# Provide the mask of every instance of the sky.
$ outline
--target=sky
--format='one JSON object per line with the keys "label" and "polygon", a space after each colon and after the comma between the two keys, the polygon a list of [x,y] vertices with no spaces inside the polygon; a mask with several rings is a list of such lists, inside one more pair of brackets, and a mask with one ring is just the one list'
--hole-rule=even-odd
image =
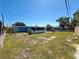
{"label": "sky", "polygon": [[[5,14],[4,15],[5,25],[9,26],[14,23],[20,21],[18,22],[23,22],[28,26],[36,26],[34,25],[43,26],[47,26],[45,25],[49,24],[53,26],[58,26],[58,22],[55,21],[60,17],[65,16],[67,16],[67,13],[65,4],[65,0],[1,0],[3,1],[0,0],[0,21],[1,19],[1,13]],[[79,0],[69,0],[70,4],[70,17],[73,17],[74,12],[79,9]]]}

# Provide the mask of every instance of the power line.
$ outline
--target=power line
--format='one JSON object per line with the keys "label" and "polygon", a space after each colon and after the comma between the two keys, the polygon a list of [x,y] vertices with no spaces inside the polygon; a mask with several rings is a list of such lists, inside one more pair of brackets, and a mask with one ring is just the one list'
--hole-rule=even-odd
{"label": "power line", "polygon": [[1,16],[2,16],[2,20],[3,26],[2,24],[3,28],[2,32],[4,33],[4,28],[5,22],[4,13],[7,19],[9,19],[5,8],[4,5],[3,0],[1,0],[2,11]]}
{"label": "power line", "polygon": [[[3,18],[5,13],[6,18],[9,19],[8,15],[7,14],[6,9],[5,9],[3,1],[1,0],[2,10],[3,10],[2,14]],[[5,23],[4,18],[3,20],[3,26]]]}
{"label": "power line", "polygon": [[69,1],[65,0],[65,2],[67,13],[69,19],[69,14],[70,6]]}
{"label": "power line", "polygon": [[68,0],[68,1],[69,13],[70,15],[70,0]]}

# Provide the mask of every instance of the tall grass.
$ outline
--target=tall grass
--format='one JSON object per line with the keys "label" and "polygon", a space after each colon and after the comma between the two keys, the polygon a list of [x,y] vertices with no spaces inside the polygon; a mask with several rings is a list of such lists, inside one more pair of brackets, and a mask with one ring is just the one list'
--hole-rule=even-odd
{"label": "tall grass", "polygon": [[[67,42],[67,37],[71,36],[74,34],[71,32],[48,32],[50,33],[46,33],[36,34],[28,35],[25,33],[17,33],[10,35],[11,34],[7,34],[4,42],[4,47],[0,49],[0,59],[75,59],[73,55],[74,55],[75,51],[75,48],[71,46],[72,42]],[[51,40],[45,41],[47,40],[39,40],[38,37],[42,37],[49,38],[53,36],[57,37],[56,38]],[[35,43],[36,41],[36,45]]]}

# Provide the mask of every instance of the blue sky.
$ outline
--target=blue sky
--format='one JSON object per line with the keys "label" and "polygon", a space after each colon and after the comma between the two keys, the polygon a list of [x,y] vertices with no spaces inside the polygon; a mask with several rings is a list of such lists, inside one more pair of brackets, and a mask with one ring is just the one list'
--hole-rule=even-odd
{"label": "blue sky", "polygon": [[[56,22],[57,19],[62,16],[67,16],[67,14],[64,0],[2,0],[2,6],[1,4],[1,0],[0,1],[0,13],[3,12],[4,13],[5,25],[7,25],[8,23],[9,26],[14,23],[18,21],[22,21],[22,22],[26,23],[26,25],[34,26],[35,25],[44,26],[48,24],[50,24],[54,26],[57,26],[58,24],[58,22]],[[79,0],[69,0],[70,2],[70,16],[72,17],[74,12],[77,10],[78,10],[79,6]],[[6,15],[3,9],[2,8],[4,7],[6,11]],[[1,15],[0,18],[1,20]]]}

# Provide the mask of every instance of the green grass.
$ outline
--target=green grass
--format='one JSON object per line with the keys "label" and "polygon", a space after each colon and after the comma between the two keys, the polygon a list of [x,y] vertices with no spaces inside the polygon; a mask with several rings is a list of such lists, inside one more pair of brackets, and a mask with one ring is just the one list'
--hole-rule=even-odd
{"label": "green grass", "polygon": [[[0,59],[75,59],[73,55],[74,55],[75,51],[75,49],[71,44],[75,42],[69,42],[66,40],[68,37],[73,35],[73,32],[47,32],[49,33],[36,34],[28,35],[25,33],[17,33],[10,35],[11,34],[6,34],[5,40],[4,43],[4,47],[0,49]],[[38,37],[44,37],[49,38],[53,36],[57,37],[56,38],[48,41],[44,40],[39,40]],[[36,45],[35,43],[36,41]]]}

